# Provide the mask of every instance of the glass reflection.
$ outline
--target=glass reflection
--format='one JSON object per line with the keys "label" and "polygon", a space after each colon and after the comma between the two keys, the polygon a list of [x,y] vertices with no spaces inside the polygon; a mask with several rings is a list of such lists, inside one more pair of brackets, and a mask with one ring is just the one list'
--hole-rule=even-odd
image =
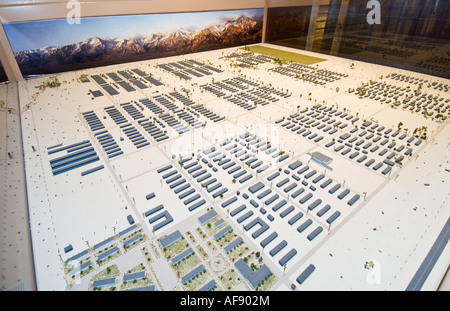
{"label": "glass reflection", "polygon": [[[431,0],[425,1],[407,0],[403,1],[385,0],[380,0],[380,24],[369,24],[366,17],[371,10],[366,8],[367,1],[353,0],[331,0],[329,5],[320,7],[316,22],[312,47],[312,51],[381,64],[447,78],[450,78],[450,44],[449,40],[450,14],[450,0]],[[311,6],[291,8],[273,8],[268,11],[268,32],[267,42],[297,48],[304,49],[308,34]]]}

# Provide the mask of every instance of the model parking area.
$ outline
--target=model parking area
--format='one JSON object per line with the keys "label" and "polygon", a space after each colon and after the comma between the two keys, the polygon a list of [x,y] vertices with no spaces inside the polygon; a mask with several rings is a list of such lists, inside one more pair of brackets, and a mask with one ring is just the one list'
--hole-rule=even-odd
{"label": "model parking area", "polygon": [[[82,70],[27,80],[19,83],[21,120],[31,232],[38,290],[241,290],[405,290],[450,216],[448,198],[450,133],[448,80],[398,69],[322,55],[323,61],[313,64],[280,61],[277,57],[250,52],[243,47],[218,50]],[[430,273],[428,286],[433,287],[450,257],[447,247],[436,261],[436,273]],[[376,269],[381,268],[381,282],[367,282],[374,269],[366,262],[375,262]],[[49,82],[57,80],[61,84],[51,88]],[[306,57],[318,54],[301,51]],[[276,47],[295,53],[294,49]]]}

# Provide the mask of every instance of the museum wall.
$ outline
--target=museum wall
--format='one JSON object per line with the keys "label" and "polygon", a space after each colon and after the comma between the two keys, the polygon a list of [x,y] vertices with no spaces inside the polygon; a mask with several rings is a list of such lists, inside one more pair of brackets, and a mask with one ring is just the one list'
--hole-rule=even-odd
{"label": "museum wall", "polygon": [[[197,0],[128,0],[0,0],[0,22],[4,23],[13,22],[19,22],[37,20],[46,20],[64,18],[73,7],[73,3],[79,3],[81,8],[81,17],[105,16],[122,15],[147,14],[195,12],[210,11],[238,10],[264,8],[265,7],[282,7],[311,6],[314,0],[229,0],[225,1]],[[319,5],[328,5],[331,0],[318,0]]]}

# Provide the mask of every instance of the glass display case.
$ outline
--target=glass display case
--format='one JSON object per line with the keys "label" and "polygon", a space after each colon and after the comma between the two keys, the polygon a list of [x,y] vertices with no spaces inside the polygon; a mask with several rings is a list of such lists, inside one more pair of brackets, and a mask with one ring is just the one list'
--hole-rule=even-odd
{"label": "glass display case", "polygon": [[[343,0],[331,0],[329,5],[319,7],[312,39],[312,51],[414,71],[446,78],[450,77],[450,44],[448,35],[450,20],[448,13],[450,8],[450,2],[445,0],[415,1],[373,1],[380,4],[378,8],[368,6],[371,1]],[[268,42],[280,45],[304,49],[308,35],[308,28],[310,21],[311,6],[291,8],[269,8],[267,26]],[[371,20],[379,14],[379,21]]]}

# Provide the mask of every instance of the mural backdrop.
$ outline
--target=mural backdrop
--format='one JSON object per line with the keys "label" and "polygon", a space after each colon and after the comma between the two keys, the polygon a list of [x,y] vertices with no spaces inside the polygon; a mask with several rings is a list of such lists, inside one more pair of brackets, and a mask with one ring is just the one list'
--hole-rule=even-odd
{"label": "mural backdrop", "polygon": [[157,58],[261,42],[263,15],[263,9],[251,10],[186,13],[137,15],[82,18],[79,24],[70,24],[64,19],[3,24],[22,74],[26,77],[119,63]]}

